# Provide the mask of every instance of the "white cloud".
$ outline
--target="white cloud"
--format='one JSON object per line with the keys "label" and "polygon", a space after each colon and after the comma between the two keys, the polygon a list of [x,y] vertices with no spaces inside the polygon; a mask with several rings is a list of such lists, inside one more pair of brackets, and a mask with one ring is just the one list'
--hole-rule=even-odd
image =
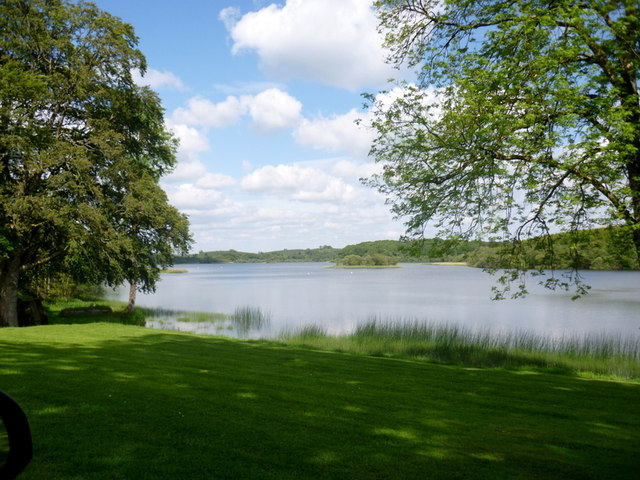
{"label": "white cloud", "polygon": [[[389,91],[383,92],[377,94],[372,109],[379,112],[383,112],[387,110],[398,100],[403,98],[411,104],[418,105],[424,108],[423,115],[427,115],[434,120],[442,115],[442,110],[440,102],[440,97],[444,91],[430,87],[426,89],[421,89],[413,83],[409,83],[405,85],[395,87]],[[369,118],[371,118],[371,112]]]}
{"label": "white cloud", "polygon": [[278,78],[285,79],[296,77],[310,80],[355,91],[364,87],[375,87],[383,85],[392,74],[393,70],[384,60],[386,55],[382,47],[382,39],[377,30],[377,24],[371,0],[288,0],[284,6],[273,4],[258,11],[248,13],[240,18],[237,9],[225,9],[219,15],[230,33],[233,43],[232,50],[234,54],[244,51],[254,51],[259,55],[263,69]]}
{"label": "white cloud", "polygon": [[179,141],[177,156],[178,163],[176,169],[163,180],[167,182],[172,182],[188,180],[195,178],[199,178],[206,174],[206,167],[199,159],[199,155],[210,150],[210,146],[207,138],[198,129],[181,124],[174,124],[167,122],[168,127]]}
{"label": "white cloud", "polygon": [[239,122],[243,115],[249,115],[255,128],[260,131],[271,131],[296,126],[301,120],[302,104],[296,98],[277,88],[270,88],[255,95],[229,96],[223,101],[217,103],[203,97],[195,97],[188,100],[186,107],[179,107],[172,114],[169,120],[171,124],[183,124],[181,125],[219,128],[233,125]]}
{"label": "white cloud", "polygon": [[182,124],[174,124],[168,121],[168,126],[169,128],[179,140],[179,152],[188,153],[196,153],[205,152],[210,150],[209,142],[206,136],[201,133],[198,129]]}
{"label": "white cloud", "polygon": [[281,82],[255,81],[237,81],[230,84],[223,84],[217,83],[212,85],[215,90],[221,93],[229,95],[243,95],[247,94],[251,95],[259,93],[265,90],[276,88],[281,90],[286,87]]}
{"label": "white cloud", "polygon": [[313,202],[340,202],[353,200],[356,195],[356,189],[339,178],[331,176],[320,170],[293,164],[289,165],[265,166],[251,173],[241,180],[241,184],[244,189],[250,192],[274,195],[298,201]]}
{"label": "white cloud", "polygon": [[168,192],[169,199],[173,205],[180,209],[206,209],[212,207],[223,199],[223,195],[219,192],[197,187],[192,184],[181,184],[176,188]]}
{"label": "white cloud", "polygon": [[228,96],[224,101],[216,103],[202,97],[194,97],[187,101],[187,108],[177,108],[170,117],[170,122],[178,124],[193,125],[218,128],[232,125],[238,122],[242,114],[246,111],[246,107],[241,99],[235,96]]}
{"label": "white cloud", "polygon": [[253,123],[258,130],[267,131],[280,129],[293,126],[300,122],[301,118],[300,113],[303,105],[296,99],[285,92],[275,88],[271,88],[260,93],[254,97],[248,98],[246,100]]}
{"label": "white cloud", "polygon": [[374,132],[363,124],[357,125],[355,121],[367,115],[352,108],[348,113],[341,115],[334,115],[329,118],[322,117],[311,120],[305,119],[294,132],[294,138],[298,144],[315,149],[333,152],[346,151],[357,157],[366,157],[374,137]]}
{"label": "white cloud", "polygon": [[207,173],[195,182],[196,187],[206,189],[218,189],[227,187],[235,185],[238,182],[232,177],[227,175],[216,173]]}
{"label": "white cloud", "polygon": [[226,30],[231,30],[235,26],[242,15],[240,9],[236,7],[229,7],[222,9],[219,13],[219,19],[224,23]]}
{"label": "white cloud", "polygon": [[369,177],[377,173],[381,173],[382,169],[382,165],[377,163],[370,162],[364,163],[357,163],[346,160],[339,160],[335,162],[331,168],[331,174],[332,174],[345,179],[356,179]]}
{"label": "white cloud", "polygon": [[[196,242],[195,250],[215,250],[232,248],[245,251],[266,251],[284,248],[307,248],[327,244],[337,247],[368,240],[390,238],[397,239],[402,232],[401,226],[393,220],[381,194],[358,183],[356,178],[371,168],[371,164],[360,164],[343,159],[328,159],[295,164],[266,166],[253,171],[240,180],[224,175],[210,172],[194,183],[172,184],[165,186],[171,202],[188,215]],[[217,189],[229,187],[224,193]]]}
{"label": "white cloud", "polygon": [[183,90],[186,88],[182,80],[178,76],[171,72],[167,71],[161,71],[151,68],[149,68],[143,77],[139,70],[132,70],[131,74],[135,83],[141,86],[148,86],[154,89],[157,89],[165,87],[173,88],[179,90]]}
{"label": "white cloud", "polygon": [[195,178],[199,178],[206,174],[206,166],[201,161],[197,160],[179,160],[176,169],[170,174],[162,179],[166,182],[172,182],[189,181]]}

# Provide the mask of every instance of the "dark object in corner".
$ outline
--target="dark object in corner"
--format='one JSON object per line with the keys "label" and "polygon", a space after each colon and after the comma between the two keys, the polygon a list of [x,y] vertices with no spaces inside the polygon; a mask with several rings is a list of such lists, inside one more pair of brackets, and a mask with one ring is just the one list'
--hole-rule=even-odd
{"label": "dark object in corner", "polygon": [[8,439],[9,447],[9,451],[4,464],[0,466],[0,478],[4,480],[13,480],[23,471],[32,459],[33,453],[32,439],[28,419],[20,406],[8,395],[0,390],[0,417],[3,421]]}
{"label": "dark object in corner", "polygon": [[60,316],[65,317],[85,315],[109,315],[113,313],[111,308],[107,306],[95,306],[91,307],[86,307],[70,308],[64,309],[60,311]]}
{"label": "dark object in corner", "polygon": [[47,325],[48,323],[48,318],[46,314],[41,300],[37,299],[28,299],[26,300],[18,300],[18,324],[22,327],[28,326]]}

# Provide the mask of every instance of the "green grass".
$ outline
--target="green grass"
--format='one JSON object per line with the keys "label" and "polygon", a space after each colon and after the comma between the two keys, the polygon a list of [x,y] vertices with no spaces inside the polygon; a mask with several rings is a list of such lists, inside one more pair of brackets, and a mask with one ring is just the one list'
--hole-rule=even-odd
{"label": "green grass", "polygon": [[480,367],[523,368],[576,374],[608,376],[640,380],[640,338],[623,337],[619,335],[605,335],[567,336],[560,338],[551,338],[525,331],[497,334],[488,330],[475,331],[461,326],[417,321],[400,321],[372,319],[368,322],[358,325],[353,333],[345,335],[329,335],[319,326],[309,325],[296,332],[284,332],[280,339],[287,344],[369,355],[413,357],[435,362]]}
{"label": "green grass", "polygon": [[222,322],[228,319],[228,315],[220,313],[198,312],[180,312],[177,314],[183,316],[178,316],[177,321],[183,322],[206,323],[215,323]]}
{"label": "green grass", "polygon": [[640,384],[579,378],[575,376],[439,365],[416,360],[354,355],[298,348],[277,343],[241,341],[107,323],[0,329],[0,386],[21,404],[30,419],[34,442],[34,459],[20,479],[197,479],[201,478],[318,479],[529,479],[636,479],[640,468]]}
{"label": "green grass", "polygon": [[[80,324],[100,322],[111,322],[120,324],[137,325],[144,326],[146,316],[149,314],[149,310],[143,308],[137,307],[131,315],[124,312],[126,303],[115,300],[91,299],[56,299],[45,304],[48,318],[50,324]],[[60,315],[61,311],[68,308],[88,308],[96,306],[107,306],[112,308],[113,313],[109,315],[74,315],[71,317],[65,317]]]}

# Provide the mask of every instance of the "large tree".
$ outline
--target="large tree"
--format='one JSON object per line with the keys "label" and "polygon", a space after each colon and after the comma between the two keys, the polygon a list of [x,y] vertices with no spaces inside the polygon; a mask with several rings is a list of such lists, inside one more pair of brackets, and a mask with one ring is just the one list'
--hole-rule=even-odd
{"label": "large tree", "polygon": [[553,231],[577,232],[598,225],[619,225],[631,239],[640,260],[640,8],[637,0],[381,0],[376,2],[381,30],[392,53],[390,59],[400,68],[414,67],[416,80],[397,89],[393,101],[373,102],[377,135],[371,154],[385,167],[371,182],[387,195],[396,214],[407,219],[408,237],[420,237],[429,221],[447,238],[494,238],[516,245],[520,239],[541,235],[551,241]]}
{"label": "large tree", "polygon": [[16,305],[19,290],[27,281],[55,272],[66,272],[79,281],[104,282],[114,286],[128,279],[144,290],[153,289],[160,268],[170,263],[170,252],[175,249],[185,251],[190,240],[186,218],[169,205],[157,182],[175,164],[175,142],[163,125],[163,110],[157,96],[148,89],[136,86],[131,77],[131,70],[145,71],[145,58],[136,47],[137,39],[131,26],[87,3],[62,0],[3,0],[0,4],[0,325],[18,324]]}

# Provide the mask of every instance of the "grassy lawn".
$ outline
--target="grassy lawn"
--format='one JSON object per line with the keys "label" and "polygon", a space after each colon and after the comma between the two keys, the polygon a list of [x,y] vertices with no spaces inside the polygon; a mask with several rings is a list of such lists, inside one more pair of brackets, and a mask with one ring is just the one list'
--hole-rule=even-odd
{"label": "grassy lawn", "polygon": [[640,468],[640,385],[559,375],[437,365],[425,362],[316,351],[273,343],[229,340],[111,323],[0,329],[0,387],[19,401],[29,416],[34,440],[34,459],[20,479],[171,479],[224,478],[295,479],[570,478],[637,479]]}

